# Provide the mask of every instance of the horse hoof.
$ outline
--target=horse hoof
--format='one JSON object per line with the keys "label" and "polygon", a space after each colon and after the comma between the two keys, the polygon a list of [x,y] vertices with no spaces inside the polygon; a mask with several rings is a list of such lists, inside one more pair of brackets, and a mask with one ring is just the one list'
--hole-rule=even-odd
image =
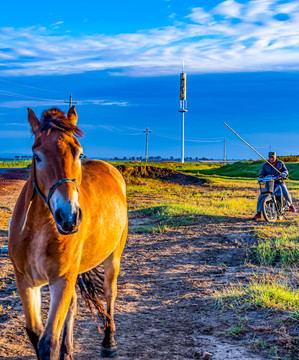
{"label": "horse hoof", "polygon": [[106,358],[110,358],[115,356],[117,352],[117,346],[113,346],[115,347],[107,348],[102,347],[101,350],[101,356]]}

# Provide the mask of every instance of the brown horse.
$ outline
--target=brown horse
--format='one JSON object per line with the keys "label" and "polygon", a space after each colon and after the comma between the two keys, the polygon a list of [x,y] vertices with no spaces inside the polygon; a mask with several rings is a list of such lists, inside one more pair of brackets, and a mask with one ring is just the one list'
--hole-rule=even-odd
{"label": "brown horse", "polygon": [[[26,318],[26,330],[40,360],[73,359],[73,325],[76,308],[76,297],[75,286],[78,276],[81,276],[81,288],[88,289],[88,284],[84,284],[84,275],[94,274],[94,269],[99,263],[104,263],[104,273],[103,290],[107,303],[104,333],[104,339],[102,343],[102,356],[113,356],[116,352],[116,343],[114,339],[115,327],[113,319],[114,304],[121,257],[127,234],[127,215],[125,182],[119,172],[112,166],[102,161],[88,161],[81,165],[82,148],[75,135],[79,136],[81,132],[77,127],[77,114],[73,106],[66,115],[56,108],[45,111],[40,122],[32,110],[28,108],[28,119],[35,137],[31,174],[20,195],[13,213],[9,238],[9,255],[14,267],[17,285]],[[40,289],[44,284],[49,284],[51,299],[47,322],[44,329],[41,319],[41,298]],[[61,347],[59,342],[62,329],[63,333]],[[87,297],[91,299],[92,291]]]}

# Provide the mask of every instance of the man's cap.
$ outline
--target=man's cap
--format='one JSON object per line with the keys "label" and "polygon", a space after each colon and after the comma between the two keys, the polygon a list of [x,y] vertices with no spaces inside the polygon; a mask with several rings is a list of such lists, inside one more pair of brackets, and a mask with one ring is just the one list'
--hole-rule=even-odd
{"label": "man's cap", "polygon": [[268,157],[272,156],[275,157],[276,157],[276,152],[271,151],[268,153]]}

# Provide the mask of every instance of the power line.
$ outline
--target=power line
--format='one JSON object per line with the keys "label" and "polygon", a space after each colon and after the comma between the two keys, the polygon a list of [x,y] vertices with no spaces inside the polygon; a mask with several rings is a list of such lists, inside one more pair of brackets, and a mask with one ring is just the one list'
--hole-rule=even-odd
{"label": "power line", "polygon": [[53,92],[58,92],[56,91],[51,90],[38,87],[28,85],[17,82],[1,79],[0,80],[1,82],[5,82],[6,83],[15,85],[27,88],[29,88],[41,91],[50,92],[48,91]]}
{"label": "power line", "polygon": [[57,102],[58,101],[62,102],[62,100],[53,99],[45,98],[34,97],[34,96],[20,94],[6,91],[2,90],[0,90],[0,96],[2,93],[2,95],[14,97],[19,98],[26,99],[39,100],[53,101]]}

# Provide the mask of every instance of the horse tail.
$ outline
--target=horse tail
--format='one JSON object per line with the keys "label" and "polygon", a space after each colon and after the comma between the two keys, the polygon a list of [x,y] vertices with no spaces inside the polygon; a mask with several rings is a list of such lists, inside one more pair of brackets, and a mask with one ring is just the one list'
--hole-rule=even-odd
{"label": "horse tail", "polygon": [[96,267],[84,273],[78,275],[77,284],[79,288],[84,301],[86,305],[89,309],[92,315],[93,319],[97,326],[100,332],[102,332],[101,328],[97,321],[97,317],[102,323],[105,328],[106,317],[110,317],[106,311],[104,300],[104,283],[105,277],[103,273],[99,268]]}

